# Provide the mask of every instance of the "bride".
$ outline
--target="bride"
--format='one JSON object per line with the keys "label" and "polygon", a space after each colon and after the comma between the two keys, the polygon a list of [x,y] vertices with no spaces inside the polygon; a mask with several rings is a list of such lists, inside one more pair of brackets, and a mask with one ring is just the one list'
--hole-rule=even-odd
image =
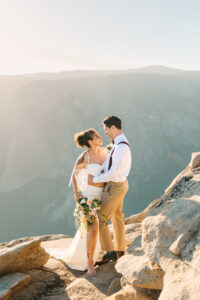
{"label": "bride", "polygon": [[[98,133],[94,129],[91,129],[81,132],[75,135],[75,141],[78,147],[85,148],[86,146],[86,149],[77,160],[75,164],[70,182],[73,185],[74,197],[77,203],[80,198],[86,198],[89,200],[100,199],[103,189],[104,183],[100,183],[88,185],[88,174],[95,176],[103,172],[103,165],[107,156],[107,149],[102,147],[102,139]],[[87,270],[87,274],[90,276],[95,276],[96,272],[94,265],[98,257],[100,251],[100,247],[98,227],[98,218],[96,218],[90,226],[85,226],[85,220],[81,220],[81,226],[77,231],[73,240],[69,248],[67,249],[48,249],[48,253],[53,257],[64,260],[72,269],[81,270]],[[81,209],[78,205],[77,209]]]}

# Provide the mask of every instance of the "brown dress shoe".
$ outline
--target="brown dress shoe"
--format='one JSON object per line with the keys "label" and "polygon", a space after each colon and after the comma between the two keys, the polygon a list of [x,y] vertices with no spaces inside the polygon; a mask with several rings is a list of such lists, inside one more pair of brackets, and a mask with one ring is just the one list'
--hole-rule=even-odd
{"label": "brown dress shoe", "polygon": [[95,265],[99,265],[100,267],[100,265],[108,263],[110,261],[115,261],[117,260],[117,256],[116,251],[109,251],[111,252],[107,252],[103,257],[101,261],[95,263]]}
{"label": "brown dress shoe", "polygon": [[118,259],[125,254],[125,251],[116,251],[117,259]]}

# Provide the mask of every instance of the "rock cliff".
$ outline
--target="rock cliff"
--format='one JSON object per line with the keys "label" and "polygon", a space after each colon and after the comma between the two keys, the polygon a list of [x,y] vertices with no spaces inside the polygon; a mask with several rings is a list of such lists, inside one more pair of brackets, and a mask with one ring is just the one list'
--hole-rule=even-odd
{"label": "rock cliff", "polygon": [[86,273],[72,270],[62,261],[49,258],[44,249],[51,247],[67,247],[72,239],[63,235],[44,236],[35,238],[24,238],[0,244],[0,299],[9,299],[13,300],[22,299],[49,299],[53,300],[78,299],[136,300],[200,300],[200,294],[200,177],[200,152],[192,154],[191,162],[172,182],[161,197],[155,200],[143,211],[126,219],[126,237],[127,253],[115,263],[111,262],[97,268],[97,276],[93,278],[87,277]]}

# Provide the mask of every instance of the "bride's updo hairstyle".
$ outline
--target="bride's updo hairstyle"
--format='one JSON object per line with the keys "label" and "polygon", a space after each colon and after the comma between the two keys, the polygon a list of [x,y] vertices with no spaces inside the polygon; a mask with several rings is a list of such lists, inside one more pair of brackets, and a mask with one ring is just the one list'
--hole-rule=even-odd
{"label": "bride's updo hairstyle", "polygon": [[83,131],[79,133],[75,134],[75,141],[78,146],[82,148],[86,147],[90,148],[90,146],[88,142],[89,140],[93,140],[93,134],[95,134],[95,130],[92,128],[90,129],[89,129],[85,131]]}

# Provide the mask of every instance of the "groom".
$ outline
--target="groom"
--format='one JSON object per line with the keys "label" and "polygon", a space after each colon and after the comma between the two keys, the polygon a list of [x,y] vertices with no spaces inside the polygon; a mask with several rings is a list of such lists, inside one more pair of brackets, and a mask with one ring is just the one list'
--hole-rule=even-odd
{"label": "groom", "polygon": [[[102,250],[107,252],[100,263],[105,263],[111,260],[115,260],[125,254],[125,228],[123,208],[123,201],[128,189],[128,184],[127,177],[129,173],[131,165],[131,155],[130,146],[127,139],[122,131],[120,118],[116,116],[110,116],[103,120],[103,124],[105,132],[113,141],[114,144],[112,149],[107,157],[105,162],[104,173],[98,176],[89,175],[88,184],[103,182],[105,183],[102,196],[102,204],[99,217],[99,233]],[[108,225],[108,220],[112,220],[115,243],[115,248],[112,242],[112,237]]]}

